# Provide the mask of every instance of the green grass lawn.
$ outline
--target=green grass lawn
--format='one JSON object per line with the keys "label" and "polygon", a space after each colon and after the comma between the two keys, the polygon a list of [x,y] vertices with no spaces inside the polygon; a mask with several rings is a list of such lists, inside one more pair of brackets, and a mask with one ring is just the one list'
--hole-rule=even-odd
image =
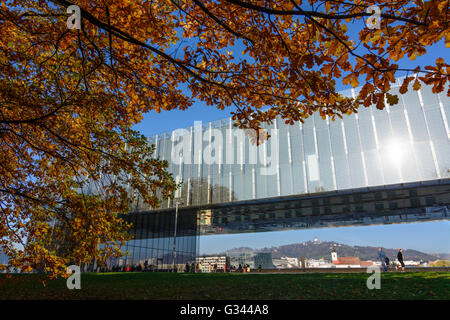
{"label": "green grass lawn", "polygon": [[267,300],[288,299],[450,299],[450,272],[411,272],[409,273],[389,273],[381,275],[381,289],[368,290],[366,286],[366,280],[371,275],[364,273],[332,274],[318,273],[290,274],[202,274],[136,273],[81,274],[81,290],[67,290],[65,279],[47,281],[45,288],[38,280],[39,274],[23,274],[13,275],[8,279],[5,274],[0,274],[0,299],[193,299],[221,300],[234,299]]}

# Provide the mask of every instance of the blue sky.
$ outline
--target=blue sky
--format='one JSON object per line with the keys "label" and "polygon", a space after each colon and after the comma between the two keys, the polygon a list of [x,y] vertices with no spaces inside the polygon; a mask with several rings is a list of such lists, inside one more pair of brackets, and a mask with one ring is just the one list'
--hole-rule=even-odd
{"label": "blue sky", "polygon": [[[304,230],[215,236],[201,237],[200,253],[211,253],[218,252],[235,247],[245,246],[255,248],[260,248],[313,240],[315,236],[324,241],[334,241],[351,245],[359,245],[382,246],[388,248],[398,248],[398,247],[415,249],[429,253],[450,253],[450,222],[428,222],[392,225],[336,228]],[[147,136],[191,126],[197,121],[207,122],[229,117],[231,109],[222,111],[198,101],[194,106],[185,111],[176,110],[164,111],[160,113],[152,112],[145,115],[143,121],[133,128]],[[448,56],[449,49],[441,43],[428,49],[428,53],[412,61],[407,58],[398,62],[400,67],[409,68],[431,64],[439,57]],[[354,25],[351,30],[353,36],[359,32],[361,25]],[[338,85],[338,91],[346,88]]]}

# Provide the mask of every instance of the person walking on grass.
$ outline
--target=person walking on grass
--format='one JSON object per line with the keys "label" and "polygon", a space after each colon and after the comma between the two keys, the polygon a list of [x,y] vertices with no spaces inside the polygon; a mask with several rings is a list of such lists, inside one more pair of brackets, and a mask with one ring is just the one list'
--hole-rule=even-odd
{"label": "person walking on grass", "polygon": [[403,272],[405,271],[405,265],[403,261],[403,257],[402,250],[400,247],[397,255],[397,258],[399,262],[401,265],[401,267],[400,267]]}
{"label": "person walking on grass", "polygon": [[381,266],[382,264],[383,271],[387,271],[386,264],[386,256],[381,247],[379,247],[378,252],[378,258],[381,262]]}

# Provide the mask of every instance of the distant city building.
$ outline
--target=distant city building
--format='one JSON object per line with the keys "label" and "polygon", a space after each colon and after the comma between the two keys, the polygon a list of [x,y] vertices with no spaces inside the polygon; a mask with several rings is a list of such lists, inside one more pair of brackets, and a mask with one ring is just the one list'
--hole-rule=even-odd
{"label": "distant city building", "polygon": [[337,268],[355,268],[368,267],[374,265],[373,261],[363,261],[358,257],[338,257],[336,252],[333,247],[332,249],[331,256],[333,265]]}
{"label": "distant city building", "polygon": [[331,262],[331,261],[323,259],[307,259],[306,262],[308,268],[329,268],[333,266]]}
{"label": "distant city building", "polygon": [[244,265],[249,264],[251,268],[254,268],[254,253],[250,251],[246,252],[228,252],[227,254],[229,255],[230,259],[230,265],[236,268],[240,265]]}
{"label": "distant city building", "polygon": [[408,260],[404,260],[405,267],[406,266],[416,266],[420,265],[421,262],[420,261]]}
{"label": "distant city building", "polygon": [[272,261],[272,253],[270,252],[258,252],[260,253],[256,253],[254,257],[254,268],[258,268],[260,265],[262,269],[273,269],[274,267]]}
{"label": "distant city building", "polygon": [[298,268],[300,267],[300,263],[298,258],[286,257],[282,257],[279,259],[272,259],[273,265],[278,269],[285,269]]}
{"label": "distant city building", "polygon": [[214,266],[216,266],[216,270],[219,271],[225,271],[228,267],[229,269],[229,261],[230,261],[229,257],[225,256],[206,256],[204,257],[197,257],[196,259],[196,263],[198,263],[201,268],[201,272],[214,272]]}
{"label": "distant city building", "polygon": [[333,262],[338,261],[338,259],[336,251],[332,249],[331,254],[332,262],[335,263]]}
{"label": "distant city building", "polygon": [[276,258],[271,261],[276,269],[282,269],[297,268],[287,263],[289,262],[283,259],[276,259]]}
{"label": "distant city building", "polygon": [[272,252],[256,252],[249,251],[245,252],[228,252],[230,259],[230,264],[236,268],[243,265],[248,265],[252,268],[258,268],[260,265],[262,269],[272,269],[274,268],[272,256]]}

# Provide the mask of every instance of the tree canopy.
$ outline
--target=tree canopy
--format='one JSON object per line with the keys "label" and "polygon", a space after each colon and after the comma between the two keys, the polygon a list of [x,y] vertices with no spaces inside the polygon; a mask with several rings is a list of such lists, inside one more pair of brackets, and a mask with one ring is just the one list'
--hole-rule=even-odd
{"label": "tree canopy", "polygon": [[[302,121],[314,112],[334,119],[357,111],[358,107],[374,106],[379,109],[398,103],[398,97],[388,92],[398,76],[405,76],[399,94],[429,85],[435,93],[443,92],[449,79],[450,67],[442,57],[411,69],[400,67],[402,59],[414,60],[436,44],[450,48],[449,1],[370,1],[234,0],[150,0],[0,0],[0,244],[15,266],[24,269],[43,268],[55,275],[64,273],[68,262],[103,260],[119,251],[113,243],[127,240],[126,224],[116,216],[127,211],[135,196],[140,195],[150,206],[158,206],[158,192],[168,198],[176,187],[165,162],[151,157],[153,150],[141,135],[130,129],[148,112],[188,108],[198,101],[232,112],[236,127],[257,129],[281,115],[287,123]],[[71,16],[66,9],[72,5],[80,6],[81,24],[79,29],[69,29],[67,21]],[[335,90],[339,83],[361,87],[356,98],[344,97]],[[58,237],[74,244],[72,250],[61,252],[49,245]],[[379,7],[379,28],[363,25],[373,15],[370,6]],[[98,192],[94,194],[79,191],[93,184]],[[128,193],[126,186],[130,186],[137,193]]]}

